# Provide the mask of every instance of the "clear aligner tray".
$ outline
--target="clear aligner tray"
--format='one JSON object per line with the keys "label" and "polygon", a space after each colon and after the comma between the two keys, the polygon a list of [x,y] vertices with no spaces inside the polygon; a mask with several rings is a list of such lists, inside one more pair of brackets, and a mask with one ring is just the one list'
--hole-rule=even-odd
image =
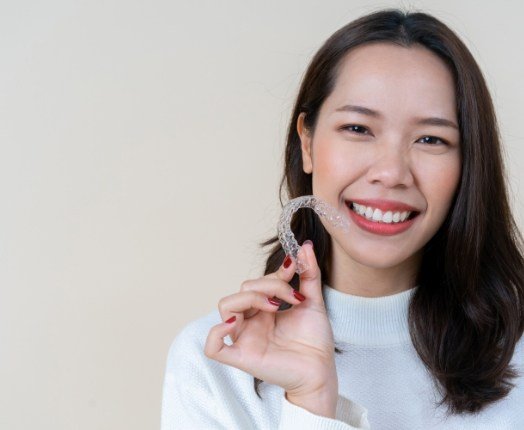
{"label": "clear aligner tray", "polygon": [[300,274],[307,270],[307,264],[298,258],[298,253],[300,248],[291,229],[291,221],[294,213],[301,208],[311,208],[320,216],[324,218],[334,226],[347,231],[349,224],[346,218],[343,216],[334,208],[320,199],[312,195],[306,195],[290,200],[284,207],[279,220],[278,229],[278,238],[286,254],[297,262],[297,266],[296,273]]}

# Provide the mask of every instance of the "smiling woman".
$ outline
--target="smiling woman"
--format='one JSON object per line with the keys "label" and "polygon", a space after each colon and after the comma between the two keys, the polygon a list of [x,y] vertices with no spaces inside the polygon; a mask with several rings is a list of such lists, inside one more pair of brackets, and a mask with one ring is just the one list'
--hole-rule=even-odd
{"label": "smiling woman", "polygon": [[511,429],[524,428],[524,350],[522,340],[524,325],[524,266],[521,235],[510,212],[494,108],[482,74],[468,49],[448,27],[429,14],[386,10],[362,17],[335,32],[313,57],[299,90],[289,125],[281,190],[285,187],[289,199],[312,195],[328,203],[348,219],[348,231],[337,229],[311,211],[298,211],[291,224],[307,269],[296,276],[295,260],[285,255],[276,235],[262,245],[271,246],[263,277],[243,282],[240,291],[220,300],[217,311],[186,326],[171,346],[164,388],[162,429],[202,428],[407,429]]}
{"label": "smiling woman", "polygon": [[[335,86],[320,108],[315,125],[305,127],[306,112],[300,112],[297,129],[301,141],[303,172],[312,175],[312,193],[336,207],[344,207],[350,202],[360,204],[360,213],[352,209],[349,214],[354,222],[349,234],[342,235],[323,223],[334,242],[332,263],[328,283],[336,289],[361,296],[378,296],[413,288],[413,278],[418,269],[424,246],[441,226],[449,210],[459,182],[461,170],[460,135],[457,125],[457,110],[453,74],[444,61],[422,45],[400,45],[389,42],[375,42],[355,47],[340,60]],[[402,220],[392,223],[395,211]],[[405,211],[411,211],[409,219]],[[373,285],[379,282],[380,289]]]}

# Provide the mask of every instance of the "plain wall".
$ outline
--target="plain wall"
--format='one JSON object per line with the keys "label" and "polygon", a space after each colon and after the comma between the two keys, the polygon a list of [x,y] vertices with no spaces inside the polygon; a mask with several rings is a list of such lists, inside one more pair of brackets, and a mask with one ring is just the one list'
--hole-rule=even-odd
{"label": "plain wall", "polygon": [[524,62],[519,50],[524,36],[522,1],[484,2],[465,0],[394,2],[346,1],[176,1],[116,0],[94,1],[2,1],[0,9],[0,188],[3,202],[0,219],[0,429],[150,429],[159,427],[162,384],[167,348],[183,325],[214,310],[220,298],[238,291],[243,280],[261,276],[264,254],[257,244],[275,233],[280,210],[278,191],[287,122],[299,82],[313,53],[332,32],[356,17],[386,6],[416,7],[436,15],[457,32],[473,52],[487,78],[497,110],[506,154],[512,202],[520,226],[523,201],[518,189],[524,178],[523,90]]}

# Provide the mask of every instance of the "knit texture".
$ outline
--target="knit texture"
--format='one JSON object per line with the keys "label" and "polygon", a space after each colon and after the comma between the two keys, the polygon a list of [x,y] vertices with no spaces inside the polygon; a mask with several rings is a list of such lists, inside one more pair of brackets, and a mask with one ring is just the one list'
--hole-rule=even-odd
{"label": "knit texture", "polygon": [[[410,340],[407,316],[409,300],[417,287],[394,295],[372,298],[349,295],[324,285],[325,304],[333,330],[336,346],[344,352],[335,355],[339,386],[339,396],[335,420],[316,415],[287,401],[283,388],[262,382],[259,388],[262,400],[255,394],[252,375],[206,357],[203,352],[206,339],[211,327],[222,322],[219,313],[215,311],[186,325],[172,343],[168,356],[163,391],[161,430],[230,429],[286,429],[325,430],[378,429],[515,430],[524,429],[524,376],[514,381],[516,385],[507,397],[476,414],[445,416],[445,406],[437,407],[436,403],[440,398],[432,378],[421,362]],[[512,363],[524,375],[524,347],[522,338],[517,345]]]}

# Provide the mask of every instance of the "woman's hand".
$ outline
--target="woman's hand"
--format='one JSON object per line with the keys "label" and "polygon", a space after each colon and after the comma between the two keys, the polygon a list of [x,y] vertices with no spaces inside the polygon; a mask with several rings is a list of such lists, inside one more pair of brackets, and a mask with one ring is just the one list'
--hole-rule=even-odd
{"label": "woman's hand", "polygon": [[[219,311],[224,321],[236,316],[235,322],[216,325],[210,330],[205,347],[205,355],[222,363],[236,367],[268,383],[278,385],[285,389],[288,400],[317,414],[334,417],[338,393],[338,384],[334,356],[334,339],[321,292],[322,285],[320,272],[311,243],[306,242],[301,248],[300,255],[308,265],[308,269],[300,275],[300,292],[305,298],[302,302],[292,294],[294,290],[289,283],[295,273],[296,261],[286,268],[282,264],[277,271],[255,280],[246,281],[242,284],[240,292],[222,298],[219,303]],[[293,305],[289,310],[277,312],[278,307],[267,300],[275,296]],[[224,344],[223,338],[229,335],[234,343],[230,346]]]}

